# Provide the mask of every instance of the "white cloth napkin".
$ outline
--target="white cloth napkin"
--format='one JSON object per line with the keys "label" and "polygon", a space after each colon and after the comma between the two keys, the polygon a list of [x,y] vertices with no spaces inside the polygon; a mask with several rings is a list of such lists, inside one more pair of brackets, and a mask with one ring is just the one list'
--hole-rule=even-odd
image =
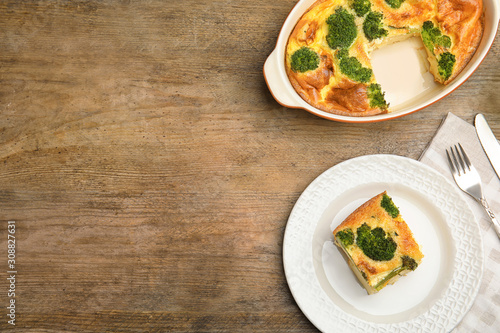
{"label": "white cloth napkin", "polygon": [[[469,311],[453,331],[454,333],[477,332],[485,333],[490,332],[500,332],[500,241],[491,225],[489,218],[480,205],[470,196],[462,192],[465,199],[471,208],[479,224],[482,234],[484,253],[484,268],[482,282],[477,297]],[[448,164],[445,149],[457,143],[461,144],[482,178],[484,195],[496,217],[500,220],[500,182],[481,146],[473,125],[450,113],[446,117],[429,145],[420,158],[420,161],[434,168],[454,182]]]}

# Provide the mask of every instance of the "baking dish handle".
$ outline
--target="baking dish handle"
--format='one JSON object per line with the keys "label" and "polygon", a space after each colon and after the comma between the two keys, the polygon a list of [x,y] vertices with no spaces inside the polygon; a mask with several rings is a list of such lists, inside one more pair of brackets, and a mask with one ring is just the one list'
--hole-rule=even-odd
{"label": "baking dish handle", "polygon": [[287,77],[279,63],[279,56],[276,48],[269,56],[266,61],[264,65],[264,76],[268,87],[271,93],[277,102],[286,107],[295,108],[299,107],[296,96],[294,95],[295,91],[292,92],[293,88],[289,82]]}

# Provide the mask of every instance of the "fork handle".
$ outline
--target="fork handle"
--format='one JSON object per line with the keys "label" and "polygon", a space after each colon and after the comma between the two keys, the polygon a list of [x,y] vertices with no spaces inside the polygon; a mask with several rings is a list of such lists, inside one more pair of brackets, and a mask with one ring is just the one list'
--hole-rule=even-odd
{"label": "fork handle", "polygon": [[489,206],[487,202],[484,198],[483,198],[479,200],[479,201],[487,213],[491,220],[493,224],[493,226],[499,238],[500,238],[500,224],[496,218],[493,212]]}

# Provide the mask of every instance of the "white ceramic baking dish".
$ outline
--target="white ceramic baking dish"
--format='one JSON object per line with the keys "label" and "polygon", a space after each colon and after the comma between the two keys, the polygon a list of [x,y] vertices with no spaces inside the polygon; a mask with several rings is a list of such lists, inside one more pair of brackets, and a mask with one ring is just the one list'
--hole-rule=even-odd
{"label": "white ceramic baking dish", "polygon": [[[285,69],[285,50],[288,38],[296,23],[304,13],[316,0],[300,0],[290,12],[282,27],[277,42],[276,47],[266,60],[263,70],[265,79],[270,90],[277,102],[286,107],[303,109],[320,117],[335,121],[356,123],[381,121],[401,117],[419,110],[428,106],[450,94],[470,77],[480,64],[488,52],[495,39],[500,19],[500,6],[498,0],[483,0],[485,29],[480,45],[469,63],[454,81],[446,86],[435,83],[426,68],[427,64],[425,52],[420,41],[415,38],[395,44],[383,47],[372,54],[372,64],[374,68],[374,74],[386,93],[386,98],[390,104],[390,113],[375,116],[361,117],[340,116],[317,109],[306,102],[296,93],[288,79]],[[409,58],[414,62],[413,66],[406,65]],[[405,64],[396,60],[405,58]],[[405,72],[405,68],[411,70]]]}

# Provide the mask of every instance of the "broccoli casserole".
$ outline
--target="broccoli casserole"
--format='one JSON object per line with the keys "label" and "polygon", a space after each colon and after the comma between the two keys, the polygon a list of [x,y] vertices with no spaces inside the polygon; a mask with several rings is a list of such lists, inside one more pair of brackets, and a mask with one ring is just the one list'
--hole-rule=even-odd
{"label": "broccoli casserole", "polygon": [[373,74],[370,55],[377,48],[415,36],[420,38],[428,56],[429,70],[437,82],[445,85],[452,81],[469,62],[480,42],[483,31],[483,13],[482,0],[317,0],[299,20],[288,39],[285,55],[285,65],[288,77],[296,92],[307,102],[318,109],[335,114],[350,116],[368,116],[389,112],[389,106],[385,99],[385,93]]}

